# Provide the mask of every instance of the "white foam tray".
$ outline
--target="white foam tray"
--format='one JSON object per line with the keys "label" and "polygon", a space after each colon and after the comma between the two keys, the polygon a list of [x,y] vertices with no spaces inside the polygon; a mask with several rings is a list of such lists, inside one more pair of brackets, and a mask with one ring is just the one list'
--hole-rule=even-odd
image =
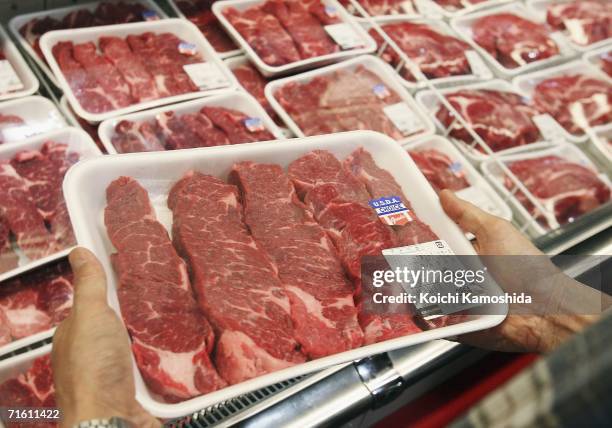
{"label": "white foam tray", "polygon": [[584,54],[583,57],[584,60],[600,68],[601,68],[600,64],[600,56],[604,54],[610,52],[612,55],[612,42],[611,42],[597,49],[591,50]]}
{"label": "white foam tray", "polygon": [[38,80],[17,48],[10,38],[8,34],[0,24],[0,47],[6,58],[11,64],[23,84],[23,88],[19,90],[6,93],[0,95],[0,101],[27,96],[34,94],[39,89],[39,82]]}
{"label": "white foam tray", "polygon": [[511,13],[536,23],[545,25],[545,21],[540,20],[537,16],[520,3],[516,3],[504,4],[498,7],[487,9],[480,12],[453,18],[451,21],[452,28],[468,43],[482,55],[490,64],[495,74],[502,78],[510,78],[531,71],[560,63],[576,56],[576,52],[565,42],[564,37],[559,40],[554,40],[559,48],[560,54],[541,60],[533,62],[514,68],[508,68],[504,66],[488,52],[473,40],[472,24],[480,18],[503,12]]}
{"label": "white foam tray", "polygon": [[[82,160],[87,159],[101,155],[100,151],[87,133],[83,130],[71,127],[68,127],[38,135],[27,139],[20,142],[6,145],[0,145],[0,159],[10,159],[19,152],[26,150],[35,150],[40,148],[44,142],[49,141],[67,144],[70,151],[77,152]],[[0,282],[18,275],[48,263],[66,256],[70,252],[71,248],[67,248],[59,252],[40,259],[30,260],[19,250],[16,251],[19,256],[19,264],[17,268],[0,274]]]}
{"label": "white foam tray", "polygon": [[[452,161],[457,163],[461,166],[461,170],[465,173],[465,177],[471,188],[476,188],[479,192],[479,196],[486,200],[487,204],[484,207],[481,201],[466,199],[484,209],[491,214],[502,218],[511,222],[513,216],[510,208],[478,171],[471,164],[454,145],[451,141],[443,137],[437,136],[427,137],[423,139],[407,145],[405,147],[409,152],[413,150],[434,149],[448,156]],[[461,191],[457,191],[457,196],[462,197]]]}
{"label": "white foam tray", "polygon": [[[547,79],[560,76],[580,74],[610,83],[612,86],[612,79],[604,72],[598,68],[582,60],[578,60],[520,76],[513,79],[513,83],[522,95],[530,99],[533,98],[535,87],[541,82]],[[576,135],[570,133],[559,125],[559,130],[564,136],[565,140],[575,143],[581,143],[587,141],[588,137],[586,134]],[[612,122],[607,124],[591,127],[596,132],[604,132],[608,130],[612,130]]]}
{"label": "white foam tray", "polygon": [[[441,104],[438,98],[434,92],[430,90],[425,90],[417,93],[416,98],[417,103],[421,106],[434,121],[438,129],[442,134],[445,131],[443,126],[437,118],[436,113]],[[510,83],[503,80],[496,79],[486,82],[443,89],[438,91],[443,95],[455,92],[462,89],[487,89],[508,92],[518,93],[517,89]],[[472,148],[462,140],[449,137],[456,145],[463,154],[472,162],[477,164],[489,158],[490,156],[477,150]],[[537,141],[530,144],[515,147],[495,152],[495,155],[504,155],[532,150],[534,144],[542,141]],[[555,121],[555,125],[560,126]]]}
{"label": "white foam tray", "polygon": [[[429,79],[430,83],[437,87],[446,87],[464,84],[486,80],[493,78],[493,74],[480,56],[477,51],[473,51],[478,55],[482,62],[483,73],[478,75],[474,74],[451,76],[440,78]],[[393,24],[403,22],[410,22],[428,25],[432,29],[442,34],[451,36],[461,40],[463,39],[445,22],[441,20],[427,19],[390,18],[378,23],[384,31],[384,25]],[[415,82],[404,79],[396,69],[399,80],[410,90],[413,91],[427,87],[426,82]],[[371,27],[370,23],[363,23],[364,28],[368,31]],[[396,68],[390,65],[394,70]]]}
{"label": "white foam tray", "polygon": [[[216,51],[220,58],[225,59],[233,57],[242,54],[242,50],[238,48],[238,49],[231,50],[226,52],[220,52]],[[174,0],[168,0],[167,2],[168,4],[177,16],[184,19],[189,20],[183,13],[178,6]]]}
{"label": "white foam tray", "polygon": [[[22,48],[44,73],[55,86],[60,88],[60,84],[47,64],[36,52],[19,31],[22,26],[32,20],[48,17],[60,20],[71,12],[78,10],[89,10],[93,12],[97,7],[99,2],[92,2],[54,9],[45,10],[16,16],[9,21],[9,29],[13,36],[18,42]],[[168,16],[157,5],[153,0],[130,0],[133,2],[138,2],[155,11],[160,18],[165,18]]]}
{"label": "white foam tray", "polygon": [[[396,92],[399,96],[419,118],[423,126],[423,132],[408,137],[397,141],[400,144],[404,144],[434,133],[436,128],[433,123],[425,113],[417,104],[407,90],[402,85],[393,69],[387,64],[379,58],[369,55],[364,55],[343,62],[289,77],[276,80],[267,84],[265,90],[266,96],[271,105],[284,122],[288,125],[289,129],[298,137],[304,137],[306,136],[298,125],[285,110],[277,100],[274,95],[282,86],[291,82],[307,82],[316,77],[330,74],[340,69],[353,70],[359,66],[363,66],[367,69],[373,72],[381,78],[381,82],[389,88]],[[350,97],[349,93],[346,97]]]}
{"label": "white foam tray", "polygon": [[338,52],[313,58],[305,59],[291,63],[278,66],[273,66],[265,63],[249,44],[227,19],[223,13],[226,8],[232,7],[241,11],[265,2],[261,0],[228,0],[214,3],[212,8],[215,15],[230,35],[242,49],[264,76],[268,77],[292,74],[339,61],[362,54],[374,52],[376,48],[376,43],[363,29],[351,15],[335,0],[321,0],[326,5],[335,8],[341,21],[349,25],[363,41],[363,47]]}
{"label": "white foam tray", "polygon": [[[547,9],[550,4],[559,4],[565,2],[562,0],[526,0],[527,8],[534,13],[540,21],[546,22],[547,16]],[[579,52],[584,52],[601,47],[608,43],[612,42],[612,38],[605,39],[597,42],[586,45],[576,44],[571,38],[568,31],[564,30],[560,32],[564,37],[567,43],[575,50]]]}
{"label": "white foam tray", "polygon": [[[610,181],[606,175],[601,173],[593,163],[582,151],[572,144],[566,143],[559,144],[540,144],[537,150],[529,152],[498,157],[497,159],[507,165],[518,160],[538,158],[549,155],[556,155],[567,160],[590,168],[597,172],[599,178],[610,186]],[[515,214],[515,219],[522,225],[526,224],[532,217],[515,196],[511,194],[504,184],[504,174],[496,160],[490,160],[484,162],[481,166],[484,176],[508,201]],[[549,232],[538,223],[534,221],[525,229],[532,238],[536,238]]]}
{"label": "white foam tray", "polygon": [[[46,59],[50,66],[76,115],[90,122],[95,123],[120,115],[196,98],[217,94],[224,90],[236,88],[236,82],[233,75],[216,53],[195,25],[185,20],[177,18],[146,22],[94,27],[72,30],[61,30],[48,32],[41,37],[40,45]],[[199,91],[138,103],[119,109],[97,114],[89,112],[82,107],[75,96],[52,53],[52,47],[62,41],[70,41],[76,44],[92,41],[96,42],[102,36],[111,36],[126,37],[132,34],[141,34],[146,32],[161,33],[169,32],[175,35],[180,39],[196,45],[198,53],[202,56],[203,61],[214,63],[226,79],[228,83],[227,87],[216,89]]]}
{"label": "white foam tray", "polygon": [[[329,150],[342,160],[360,146],[371,152],[377,164],[389,171],[403,187],[417,215],[427,221],[434,231],[458,254],[474,254],[473,248],[456,224],[445,215],[432,188],[403,148],[384,135],[372,132],[361,131],[293,140],[285,144],[269,142],[165,152],[111,155],[83,162],[68,172],[64,185],[68,206],[79,244],[92,250],[102,262],[109,282],[108,295],[111,306],[119,313],[119,306],[116,293],[117,281],[108,256],[114,251],[107,237],[103,220],[103,214],[106,204],[105,190],[112,181],[121,176],[129,176],[138,180],[149,193],[158,218],[168,229],[171,225],[171,215],[166,205],[167,194],[174,183],[191,169],[226,178],[234,162],[249,160],[266,163],[273,162],[285,166],[302,155],[317,149]],[[432,340],[492,327],[504,319],[503,315],[479,315],[463,323],[423,332],[363,347],[294,366],[176,404],[162,403],[149,392],[135,365],[136,391],[137,400],[149,411],[159,417],[167,418],[180,417],[248,392],[291,378],[368,356]],[[503,313],[508,309],[502,305]]]}
{"label": "white foam tray", "polygon": [[115,134],[116,125],[123,120],[132,121],[138,123],[146,121],[154,121],[157,115],[164,112],[173,111],[179,115],[197,112],[205,106],[215,106],[234,109],[239,111],[251,117],[256,117],[261,119],[266,129],[274,135],[276,139],[280,140],[284,139],[283,133],[264,110],[251,95],[243,92],[233,91],[229,91],[226,93],[215,96],[162,107],[155,109],[131,114],[112,119],[107,120],[101,123],[98,129],[98,134],[105,148],[109,154],[114,154],[118,153],[112,142],[112,138]]}
{"label": "white foam tray", "polygon": [[9,115],[15,115],[21,118],[25,123],[12,129],[8,135],[0,130],[5,145],[20,141],[35,135],[66,127],[67,125],[66,121],[53,102],[46,98],[39,96],[31,96],[3,102],[0,103],[0,114]]}

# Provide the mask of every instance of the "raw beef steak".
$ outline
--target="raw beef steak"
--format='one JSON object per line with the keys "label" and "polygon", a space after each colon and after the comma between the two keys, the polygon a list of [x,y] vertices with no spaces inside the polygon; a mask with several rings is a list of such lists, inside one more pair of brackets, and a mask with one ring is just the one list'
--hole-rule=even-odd
{"label": "raw beef steak", "polygon": [[559,54],[559,50],[554,41],[550,38],[546,27],[511,13],[497,13],[477,19],[472,26],[473,37],[474,41],[491,54],[502,65],[507,68],[516,68],[532,62],[542,60]]}
{"label": "raw beef steak", "polygon": [[447,189],[454,191],[461,190],[470,186],[461,167],[460,162],[455,162],[445,154],[435,149],[416,149],[409,151],[410,155],[434,189],[438,192]]}
{"label": "raw beef steak", "polygon": [[[383,25],[382,27],[387,34],[402,50],[406,55],[418,65],[420,70],[429,78],[440,78],[449,76],[471,74],[471,69],[464,52],[470,49],[469,45],[454,37],[440,33],[426,24],[407,22],[401,22]],[[394,67],[399,66],[402,60],[390,46],[383,51],[381,58]],[[415,81],[415,77],[405,65],[401,68],[400,73],[406,80]],[[373,28],[369,33],[377,42],[379,49],[385,41]]]}
{"label": "raw beef steak", "polygon": [[608,75],[612,77],[612,50],[610,50],[600,56],[601,63],[601,67]]}
{"label": "raw beef steak", "polygon": [[165,150],[164,144],[160,139],[161,130],[159,130],[155,123],[151,124],[148,121],[140,124],[122,119],[115,127],[115,132],[110,140],[118,153],[123,153],[161,151]]}
{"label": "raw beef steak", "polygon": [[234,75],[245,90],[251,94],[266,111],[277,124],[282,124],[276,113],[269,103],[265,95],[265,87],[268,82],[266,79],[258,70],[248,63],[246,63],[232,69]]}
{"label": "raw beef steak", "polygon": [[[0,406],[11,408],[19,407],[34,408],[57,408],[52,372],[50,355],[46,355],[35,360],[30,368],[25,372],[0,384]],[[49,422],[36,422],[36,428],[54,428],[59,427],[59,423]],[[32,423],[7,423],[7,428],[24,428],[33,427]]]}
{"label": "raw beef steak", "polygon": [[282,106],[306,136],[317,135],[356,130],[372,130],[380,132],[398,140],[406,137],[391,121],[384,111],[385,107],[401,102],[401,98],[392,89],[385,86],[379,76],[359,65],[354,71],[338,70],[325,76],[318,76],[305,83],[290,82],[280,88],[274,95]]}
{"label": "raw beef steak", "polygon": [[299,350],[290,314],[290,302],[277,275],[278,269],[259,245],[253,240],[243,219],[243,211],[237,187],[213,177],[193,172],[188,174],[172,187],[167,203],[173,214],[173,240],[180,253],[188,262],[198,303],[214,327],[217,337],[215,362],[220,374],[228,383],[233,384],[305,361],[305,357]]}
{"label": "raw beef steak", "polygon": [[9,134],[17,128],[25,127],[25,123],[21,117],[14,115],[5,115],[0,112],[0,145],[11,138],[7,138],[7,134]]}
{"label": "raw beef steak", "polygon": [[291,315],[295,329],[296,338],[309,358],[317,358],[345,351],[362,345],[363,335],[358,323],[357,312],[353,300],[353,287],[346,277],[331,240],[314,220],[312,215],[298,198],[292,183],[279,165],[242,162],[233,166],[231,179],[239,185],[244,209],[245,222],[254,238],[272,258],[278,269],[278,274],[291,304]]}
{"label": "raw beef steak", "polygon": [[533,101],[535,106],[542,111],[550,114],[569,132],[573,134],[583,134],[585,126],[594,126],[612,123],[612,84],[606,81],[584,75],[574,74],[576,75],[564,75],[543,80],[534,89]]}
{"label": "raw beef steak", "polygon": [[202,108],[201,113],[212,122],[211,127],[215,127],[221,130],[221,134],[225,133],[231,144],[237,144],[269,140],[273,140],[274,136],[263,127],[263,125],[259,126],[255,125],[251,130],[247,120],[251,119],[246,115],[238,111],[219,107],[206,106]]}
{"label": "raw beef steak", "polygon": [[[528,105],[520,96],[515,93],[484,89],[476,90],[461,90],[445,95],[448,101],[471,126],[493,152],[535,142],[540,138],[539,130],[532,121],[532,117],[541,113],[535,108]],[[444,106],[440,106],[436,114],[437,118],[445,128],[451,127],[450,135],[471,145],[473,138]],[[475,146],[479,150],[484,151],[480,146]]]}
{"label": "raw beef steak", "polygon": [[570,39],[575,43],[582,46],[586,46],[599,41],[612,37],[612,3],[608,0],[574,0],[567,2],[555,1],[548,5],[547,12],[547,21],[554,29],[567,31]]}
{"label": "raw beef steak", "polygon": [[11,235],[10,226],[7,219],[4,216],[0,215],[0,273],[15,269],[18,265],[18,256],[14,251],[11,244]]}
{"label": "raw beef steak", "polygon": [[[547,211],[554,214],[560,225],[573,221],[581,215],[588,212],[605,203],[610,199],[610,187],[600,179],[592,169],[579,164],[557,156],[545,156],[537,158],[515,161],[508,165],[510,169],[525,186],[540,202]],[[525,195],[519,191],[515,194],[519,201],[531,214],[535,214],[535,208]],[[541,214],[537,214],[537,218],[544,227],[549,226]],[[511,190],[514,186],[510,179],[506,177],[506,187]]]}
{"label": "raw beef steak", "polygon": [[220,378],[209,358],[214,346],[214,334],[208,322],[200,311],[193,296],[186,265],[176,252],[164,227],[157,221],[147,193],[133,178],[121,177],[113,182],[107,189],[107,206],[105,212],[105,223],[109,237],[117,251],[111,259],[119,281],[118,297],[123,318],[132,339],[132,349],[142,376],[151,390],[160,395],[168,402],[177,402],[212,391],[225,386],[225,382]]}
{"label": "raw beef steak", "polygon": [[[374,16],[409,14],[413,15],[416,14],[417,10],[411,0],[359,0],[358,2],[369,15]],[[360,17],[359,11],[347,0],[341,0],[340,3],[347,8],[348,11]]]}
{"label": "raw beef steak", "polygon": [[211,7],[215,0],[179,0],[174,2],[186,18],[197,26],[216,51],[222,53],[238,49],[238,48],[231,39],[225,32],[212,12]]}
{"label": "raw beef steak", "polygon": [[72,274],[68,262],[64,260],[37,269],[31,272],[0,283],[0,330],[8,329],[10,341],[24,338],[40,332],[46,331],[56,326],[69,314],[72,303],[73,288],[72,283]]}

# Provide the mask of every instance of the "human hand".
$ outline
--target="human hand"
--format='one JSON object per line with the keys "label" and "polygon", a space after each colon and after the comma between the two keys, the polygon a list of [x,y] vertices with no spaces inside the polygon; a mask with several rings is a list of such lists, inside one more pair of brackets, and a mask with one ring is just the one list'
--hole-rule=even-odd
{"label": "human hand", "polygon": [[54,336],[51,357],[57,403],[63,414],[61,427],[71,427],[80,422],[93,419],[120,417],[130,422],[136,427],[160,427],[161,423],[145,411],[135,399],[135,391],[129,338],[126,330],[117,315],[107,304],[106,278],[102,266],[91,252],[82,248],[78,248],[71,252],[69,259],[74,275],[74,303],[70,314],[58,327]]}
{"label": "human hand", "polygon": [[[601,311],[601,294],[569,278],[562,272],[520,232],[509,222],[489,214],[470,203],[462,200],[446,189],[440,193],[440,200],[445,213],[466,232],[470,232],[475,236],[474,247],[483,260],[492,275],[506,292],[523,292],[533,296],[534,304],[530,307],[511,305],[506,319],[499,325],[494,328],[461,336],[459,340],[465,343],[488,349],[513,352],[547,352],[554,349],[569,337],[597,320],[600,316],[592,309],[598,306]],[[485,256],[518,256],[516,257],[487,257]]]}

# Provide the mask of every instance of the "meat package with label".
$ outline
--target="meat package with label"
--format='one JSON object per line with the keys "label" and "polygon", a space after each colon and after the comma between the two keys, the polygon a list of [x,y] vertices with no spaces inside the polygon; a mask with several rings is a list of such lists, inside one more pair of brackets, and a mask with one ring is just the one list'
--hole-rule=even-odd
{"label": "meat package with label", "polygon": [[[466,43],[452,36],[441,33],[428,24],[411,22],[383,24],[382,28],[406,55],[410,59],[416,63],[421,71],[427,78],[432,79],[461,75],[466,75],[472,73],[468,59],[464,53],[472,48]],[[399,55],[388,45],[382,53],[381,58],[394,67],[399,66],[402,61]],[[409,81],[416,80],[408,67],[404,66],[399,70],[400,76]],[[379,48],[383,45],[384,41],[377,31],[372,29],[368,32],[376,41]]]}
{"label": "meat package with label", "polygon": [[543,60],[560,54],[559,47],[550,36],[550,31],[545,24],[540,24],[510,12],[502,12],[484,16],[475,20],[472,24],[472,39],[484,49],[505,68],[514,69],[536,61]]}
{"label": "meat package with label", "polygon": [[49,141],[41,146],[39,150],[30,150],[19,152],[11,159],[0,159],[0,274],[18,267],[20,256],[32,261],[51,255],[74,245],[75,239],[64,200],[62,189],[63,178],[68,169],[79,160],[79,154],[68,150],[68,145]]}
{"label": "meat package with label", "polygon": [[[39,410],[47,409],[50,413],[50,418],[45,420],[34,423],[30,421],[26,422],[0,421],[6,423],[6,428],[15,428],[36,426],[38,428],[56,428],[60,426],[59,422],[52,422],[55,416],[54,412],[58,411],[55,397],[55,393],[51,363],[51,356],[48,354],[34,360],[29,368],[21,373],[0,383],[0,407],[13,409],[20,406],[35,408]],[[3,412],[2,418],[8,417],[7,412]],[[57,416],[59,421],[59,413]]]}
{"label": "meat package with label", "polygon": [[[130,333],[137,365],[149,388],[168,402],[177,402],[304,362],[421,331],[428,327],[409,305],[402,312],[375,313],[363,307],[360,262],[365,255],[381,255],[383,249],[434,241],[438,238],[428,225],[416,217],[408,200],[391,174],[377,165],[368,151],[358,149],[342,161],[328,151],[316,150],[294,160],[286,170],[279,165],[244,161],[234,164],[225,181],[202,171],[190,171],[170,188],[166,203],[172,214],[172,236],[157,219],[147,192],[136,179],[121,176],[108,186],[105,219],[107,234],[116,251],[111,257],[118,280],[118,298],[124,321]],[[381,220],[369,202],[390,195],[400,198],[411,213],[411,220],[403,226],[390,226]],[[143,305],[143,296],[151,304]]]}
{"label": "meat package with label", "polygon": [[282,126],[282,122],[268,101],[265,95],[265,87],[269,81],[245,58],[243,62],[239,65],[234,66],[230,66],[232,72],[240,84],[248,93],[252,95],[274,121],[276,123]]}
{"label": "meat package with label", "polygon": [[184,67],[205,62],[195,46],[182,40],[172,33],[146,33],[128,35],[126,38],[111,36],[98,38],[97,43],[89,42],[74,44],[68,41],[58,42],[51,49],[59,67],[82,108],[90,113],[104,113],[148,101],[199,91],[198,87],[187,72]]}
{"label": "meat package with label", "polygon": [[566,32],[570,40],[577,45],[582,46],[587,46],[597,42],[612,38],[612,3],[608,0],[583,0],[561,1],[556,0],[549,4],[547,10],[547,21],[550,26],[557,30],[562,30]]}
{"label": "meat package with label", "polygon": [[63,259],[43,266],[29,272],[0,283],[0,348],[8,343],[50,330],[68,316],[72,303],[73,288],[72,283],[72,272],[67,261]]}
{"label": "meat package with label", "polygon": [[144,21],[148,19],[153,13],[158,18],[154,11],[147,8],[142,2],[130,1],[102,1],[97,4],[95,9],[91,10],[84,8],[78,8],[69,12],[61,18],[57,18],[50,16],[31,19],[19,28],[19,32],[34,50],[40,58],[44,60],[44,57],[40,48],[40,37],[47,32],[56,30],[82,28],[106,25],[120,24]]}
{"label": "meat package with label", "polygon": [[253,49],[264,63],[273,66],[285,65],[305,59],[314,58],[338,52],[342,49],[326,31],[325,26],[333,24],[341,23],[336,12],[327,7],[319,0],[300,1],[296,0],[269,0],[261,4],[250,7],[242,12],[232,7],[223,10],[223,14],[231,24]]}
{"label": "meat package with label", "polygon": [[260,118],[252,118],[237,110],[212,106],[205,106],[201,110],[190,113],[177,114],[173,111],[168,111],[157,114],[154,120],[134,121],[122,120],[116,125],[111,141],[118,153],[144,152],[195,148],[247,143],[259,141],[266,141],[275,139],[274,135],[266,129]]}
{"label": "meat package with label", "polygon": [[424,149],[417,149],[411,150],[408,152],[423,174],[437,192],[447,189],[451,190],[455,192],[469,187],[470,183],[466,179],[465,174],[461,169],[461,164],[455,161],[445,154],[433,148],[428,148]]}
{"label": "meat package with label", "polygon": [[[593,167],[562,156],[553,155],[539,156],[510,162],[507,166],[541,204],[544,208],[554,215],[557,222],[561,225],[572,222],[582,215],[604,204],[610,200],[610,184],[599,177]],[[541,226],[548,230],[552,227],[543,214],[537,211],[533,203],[519,190],[516,194],[517,199],[530,214],[535,216]],[[514,189],[514,183],[506,176],[504,185],[510,190]]]}
{"label": "meat package with label", "polygon": [[398,93],[384,83],[384,79],[363,65],[358,65],[353,69],[339,68],[332,72],[314,77],[308,81],[291,81],[280,86],[273,95],[280,105],[306,136],[318,135],[357,130],[373,130],[387,135],[396,140],[401,140],[423,132],[426,126],[418,113],[407,104]]}
{"label": "meat package with label", "polygon": [[190,21],[197,26],[216,51],[219,53],[227,53],[239,49],[224,30],[212,12],[211,7],[215,0],[172,0],[180,12]]}

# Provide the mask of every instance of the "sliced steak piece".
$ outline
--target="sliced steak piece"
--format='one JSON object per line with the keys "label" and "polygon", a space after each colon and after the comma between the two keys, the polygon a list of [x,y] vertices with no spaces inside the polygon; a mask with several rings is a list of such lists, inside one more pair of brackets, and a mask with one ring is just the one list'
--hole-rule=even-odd
{"label": "sliced steak piece", "polygon": [[267,129],[254,129],[250,130],[247,121],[250,117],[236,110],[228,109],[224,108],[207,106],[202,109],[201,113],[205,116],[218,128],[224,131],[230,144],[237,144],[261,141],[272,140],[276,138]]}

